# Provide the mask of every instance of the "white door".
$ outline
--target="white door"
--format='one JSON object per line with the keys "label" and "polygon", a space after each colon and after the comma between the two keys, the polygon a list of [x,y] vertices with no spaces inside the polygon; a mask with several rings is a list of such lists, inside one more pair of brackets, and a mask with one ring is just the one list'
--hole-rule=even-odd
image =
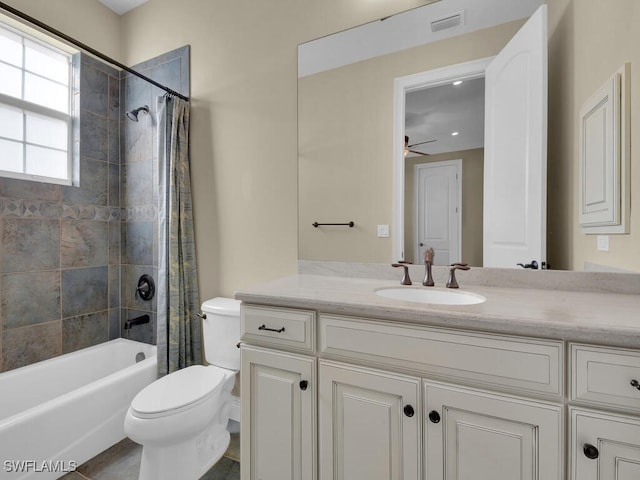
{"label": "white door", "polygon": [[606,414],[594,411],[577,409],[571,409],[571,480],[640,480],[640,420],[636,417]]}
{"label": "white door", "polygon": [[416,164],[414,173],[415,181],[416,242],[415,249],[414,263],[421,263],[424,259],[425,250],[433,248],[435,253],[434,260],[434,265],[448,265],[452,263],[461,261],[461,190],[460,186],[461,178],[461,160]]}
{"label": "white door", "polygon": [[242,480],[315,480],[315,379],[315,359],[298,355],[272,352],[243,346],[241,356],[241,392],[242,411],[241,434]]}
{"label": "white door", "polygon": [[425,450],[427,480],[559,480],[564,479],[562,406],[540,403],[509,396],[439,384],[425,383]]}
{"label": "white door", "polygon": [[420,475],[420,379],[397,375],[351,366],[321,361],[319,365],[319,440],[320,480],[420,480]]}
{"label": "white door", "polygon": [[485,82],[485,152],[484,175],[484,245],[483,266],[488,267],[517,267],[518,263],[530,263],[535,260],[540,264],[546,260],[546,154],[547,132],[547,5],[542,5],[498,55],[486,69]]}

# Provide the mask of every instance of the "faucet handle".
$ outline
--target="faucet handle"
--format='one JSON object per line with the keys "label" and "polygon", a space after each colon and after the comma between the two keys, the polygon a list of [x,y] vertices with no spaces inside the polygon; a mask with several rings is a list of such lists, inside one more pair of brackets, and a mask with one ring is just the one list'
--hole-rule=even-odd
{"label": "faucet handle", "polygon": [[455,275],[455,270],[470,270],[469,264],[463,263],[453,263],[450,267],[450,273],[448,281],[446,285],[447,288],[459,288]]}
{"label": "faucet handle", "polygon": [[412,282],[409,276],[408,266],[412,262],[398,261],[398,263],[394,263],[390,265],[393,267],[403,267],[404,271],[403,276],[401,282],[402,285],[412,285]]}
{"label": "faucet handle", "polygon": [[431,247],[425,251],[425,263],[428,262],[433,262],[433,260],[435,253],[433,247]]}

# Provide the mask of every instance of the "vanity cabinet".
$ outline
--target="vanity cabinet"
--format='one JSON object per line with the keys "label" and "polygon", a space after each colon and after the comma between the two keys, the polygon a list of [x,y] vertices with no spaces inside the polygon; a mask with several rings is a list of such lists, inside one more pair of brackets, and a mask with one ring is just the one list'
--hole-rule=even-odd
{"label": "vanity cabinet", "polygon": [[570,416],[571,480],[636,480],[640,478],[640,353],[636,350],[577,344],[571,344],[571,369]]}
{"label": "vanity cabinet", "polygon": [[528,479],[562,480],[564,469],[564,342],[442,328],[284,308],[243,304],[241,312],[242,338],[242,411],[241,438],[244,480],[309,479],[330,480],[362,479],[373,480],[454,480],[466,478],[500,480]]}
{"label": "vanity cabinet", "polygon": [[241,473],[243,480],[315,480],[316,431],[315,427],[316,401],[315,358],[290,353],[279,352],[243,345],[241,351],[242,418],[251,420],[241,423],[241,448],[243,461]]}
{"label": "vanity cabinet", "polygon": [[424,385],[425,435],[424,451],[426,468],[425,478],[429,480],[456,480],[460,479],[491,480],[501,479],[508,480],[563,479],[563,424],[562,406],[484,391],[425,381]]}
{"label": "vanity cabinet", "polygon": [[420,379],[336,362],[319,361],[319,436],[320,480],[345,479],[389,480],[419,480],[421,468],[421,432]]}

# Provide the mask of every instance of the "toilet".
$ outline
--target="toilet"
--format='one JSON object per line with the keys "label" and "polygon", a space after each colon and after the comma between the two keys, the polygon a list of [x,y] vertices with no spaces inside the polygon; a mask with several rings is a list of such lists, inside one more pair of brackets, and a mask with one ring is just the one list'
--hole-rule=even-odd
{"label": "toilet", "polygon": [[230,435],[227,429],[230,411],[230,400],[236,374],[240,367],[240,351],[237,347],[240,334],[240,302],[232,299],[218,297],[202,303],[203,321],[204,357],[208,366],[196,365],[169,374],[148,385],[134,397],[125,417],[124,429],[128,437],[143,446],[139,480],[197,480],[217,462],[225,452],[230,442]]}

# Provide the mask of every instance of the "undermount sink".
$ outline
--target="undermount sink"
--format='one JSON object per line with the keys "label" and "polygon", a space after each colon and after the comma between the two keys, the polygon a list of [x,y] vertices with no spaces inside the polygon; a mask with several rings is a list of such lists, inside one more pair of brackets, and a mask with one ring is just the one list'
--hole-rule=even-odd
{"label": "undermount sink", "polygon": [[397,300],[429,304],[448,305],[469,305],[483,303],[486,301],[486,297],[474,293],[461,291],[447,290],[428,288],[394,287],[376,289],[374,293],[379,296]]}

